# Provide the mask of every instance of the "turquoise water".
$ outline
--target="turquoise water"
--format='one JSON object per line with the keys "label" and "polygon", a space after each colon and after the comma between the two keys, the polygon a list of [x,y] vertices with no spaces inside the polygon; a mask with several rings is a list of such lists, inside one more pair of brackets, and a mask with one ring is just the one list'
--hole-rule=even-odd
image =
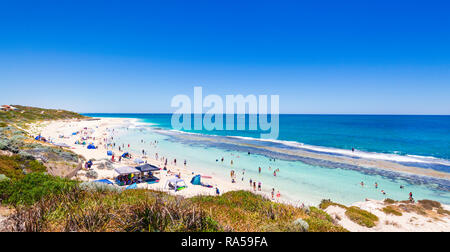
{"label": "turquoise water", "polygon": [[[119,130],[119,136],[115,139],[116,143],[131,144],[132,151],[139,152],[144,149],[152,156],[156,151],[160,155],[179,160],[188,160],[188,165],[206,174],[229,179],[230,169],[237,170],[239,183],[247,184],[250,178],[262,182],[264,190],[268,192],[273,188],[281,192],[282,198],[304,203],[317,204],[322,198],[328,198],[341,203],[348,204],[368,198],[383,199],[387,197],[399,200],[406,200],[410,190],[416,199],[426,198],[440,201],[446,204],[450,204],[449,182],[373,170],[361,169],[357,167],[342,167],[331,164],[312,162],[308,160],[295,160],[278,155],[274,162],[272,153],[256,153],[239,145],[223,144],[221,140],[229,136],[251,137],[237,140],[250,143],[258,140],[259,132],[249,131],[191,131],[208,137],[208,141],[186,138],[185,133],[171,131],[170,122],[171,114],[87,114],[98,117],[118,117],[137,118],[152,125],[137,125],[131,128]],[[368,153],[380,159],[388,159],[446,172],[450,171],[448,164],[450,118],[446,116],[355,116],[307,115],[280,115],[280,141],[258,141],[261,145],[284,148],[298,148],[291,143],[305,143],[309,151],[329,152],[336,155],[343,155],[352,148],[356,148],[362,157]],[[157,149],[140,141],[148,142],[158,140],[159,144]],[[269,167],[281,169],[275,178]],[[245,168],[244,182],[241,182],[241,172]],[[365,181],[366,186],[361,188],[360,181]],[[262,174],[257,173],[259,165],[262,169]],[[373,186],[376,181],[379,185],[378,190]],[[381,190],[387,191],[387,195],[382,195]],[[220,157],[224,157],[225,162],[220,162]],[[405,189],[399,189],[400,185],[404,185]],[[230,166],[230,159],[235,163]]]}

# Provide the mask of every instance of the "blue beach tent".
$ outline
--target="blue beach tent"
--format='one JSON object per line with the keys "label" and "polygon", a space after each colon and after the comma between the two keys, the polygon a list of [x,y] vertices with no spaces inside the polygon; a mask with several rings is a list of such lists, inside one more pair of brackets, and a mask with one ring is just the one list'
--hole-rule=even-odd
{"label": "blue beach tent", "polygon": [[137,189],[137,185],[138,184],[134,183],[133,184],[126,187],[126,189]]}
{"label": "blue beach tent", "polygon": [[108,152],[107,150],[107,155],[110,156],[114,155],[113,154],[113,153],[110,149]]}
{"label": "blue beach tent", "polygon": [[191,184],[196,185],[201,185],[201,176],[199,175],[197,175],[193,177],[191,181]]}
{"label": "blue beach tent", "polygon": [[90,143],[87,147],[87,149],[96,149],[95,145],[91,143],[91,145]]}
{"label": "blue beach tent", "polygon": [[103,179],[101,180],[96,180],[93,182],[104,183],[112,185],[115,184],[107,179]]}

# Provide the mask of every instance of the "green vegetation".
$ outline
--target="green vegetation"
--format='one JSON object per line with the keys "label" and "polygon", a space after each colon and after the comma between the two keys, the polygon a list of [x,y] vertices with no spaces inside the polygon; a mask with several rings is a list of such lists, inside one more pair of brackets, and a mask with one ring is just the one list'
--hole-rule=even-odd
{"label": "green vegetation", "polygon": [[390,214],[398,216],[402,216],[402,213],[401,212],[396,210],[394,207],[390,206],[387,206],[383,208],[382,211],[387,214]]}
{"label": "green vegetation", "polygon": [[26,173],[35,172],[46,172],[46,167],[39,162],[33,159],[24,157],[19,155],[14,155],[10,156],[0,155],[0,173],[6,176],[11,179],[20,179],[24,177]]}
{"label": "green vegetation", "polygon": [[17,206],[20,205],[31,205],[45,197],[61,193],[70,190],[75,186],[77,182],[64,179],[44,174],[40,172],[26,174],[22,179],[18,179],[4,180],[0,181],[0,200],[2,204],[9,204]]}
{"label": "green vegetation", "polygon": [[367,211],[361,209],[355,206],[354,206],[347,208],[347,209],[345,213],[348,218],[359,225],[369,227],[369,228],[374,227],[379,220],[377,216]]}
{"label": "green vegetation", "polygon": [[29,123],[44,120],[55,120],[62,119],[79,118],[81,119],[86,117],[77,113],[64,110],[46,109],[26,106],[12,105],[19,110],[5,111],[0,111],[0,127],[4,127],[5,124],[18,123]]}
{"label": "green vegetation", "polygon": [[424,199],[426,200],[419,200],[418,202],[424,209],[428,210],[432,210],[434,208],[441,208],[441,204],[440,203],[436,201],[428,200]]}
{"label": "green vegetation", "polygon": [[[309,225],[309,232],[315,232],[319,231],[326,232],[339,232],[346,231],[342,227],[335,225],[330,216],[323,218],[323,211],[319,214],[315,211],[311,211],[307,214],[303,209],[284,204],[276,203],[247,191],[235,191],[228,192],[220,196],[200,196],[189,199],[191,202],[199,204],[203,210],[210,213],[212,217],[226,230],[239,231],[247,232],[248,231],[301,231],[301,227],[297,225],[293,225],[293,222],[298,219],[304,219]],[[316,219],[324,219],[321,223]]]}
{"label": "green vegetation", "polygon": [[341,204],[336,203],[331,201],[332,200],[324,200],[326,199],[322,200],[320,204],[319,203],[319,208],[324,210],[328,208],[330,206],[335,206],[340,207],[346,209],[347,209],[347,207]]}
{"label": "green vegetation", "polygon": [[384,201],[385,204],[393,204],[397,202],[397,201],[394,200],[389,198],[386,198]]}

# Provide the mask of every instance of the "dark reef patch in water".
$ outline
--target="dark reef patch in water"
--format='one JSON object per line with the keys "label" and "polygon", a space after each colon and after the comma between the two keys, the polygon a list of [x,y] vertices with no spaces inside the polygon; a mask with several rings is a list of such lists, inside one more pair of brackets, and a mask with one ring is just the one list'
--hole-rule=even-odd
{"label": "dark reef patch in water", "polygon": [[[181,143],[195,147],[203,147],[207,148],[210,147],[222,149],[226,151],[251,152],[249,153],[276,159],[288,161],[298,161],[308,165],[331,169],[341,169],[357,171],[369,175],[378,175],[387,178],[394,182],[398,182],[398,180],[403,180],[410,184],[419,185],[423,185],[433,190],[438,190],[446,192],[450,192],[450,181],[443,179],[436,178],[404,173],[368,167],[364,167],[360,166],[342,163],[308,157],[304,157],[277,152],[270,151],[265,149],[257,148],[249,146],[245,146],[238,144],[234,144],[217,141],[204,141],[186,138],[172,134],[164,134],[164,131],[159,133],[169,136],[169,141]],[[245,144],[249,142],[241,142]],[[318,153],[323,154],[323,152],[319,152]]]}

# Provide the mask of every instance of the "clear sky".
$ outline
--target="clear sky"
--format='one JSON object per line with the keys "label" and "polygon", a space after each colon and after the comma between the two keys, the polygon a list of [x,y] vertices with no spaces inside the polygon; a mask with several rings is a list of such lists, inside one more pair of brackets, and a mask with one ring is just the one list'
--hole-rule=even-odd
{"label": "clear sky", "polygon": [[0,103],[28,105],[51,108],[61,108],[81,112],[171,112],[170,102],[173,96],[179,94],[193,95],[193,86],[202,86],[204,94],[217,94],[223,96],[229,94],[280,94],[280,112],[285,113],[352,113],[397,114],[450,114],[450,1],[405,1],[385,0],[329,1],[320,0],[310,1],[173,1],[68,1],[34,1],[0,1]]}

